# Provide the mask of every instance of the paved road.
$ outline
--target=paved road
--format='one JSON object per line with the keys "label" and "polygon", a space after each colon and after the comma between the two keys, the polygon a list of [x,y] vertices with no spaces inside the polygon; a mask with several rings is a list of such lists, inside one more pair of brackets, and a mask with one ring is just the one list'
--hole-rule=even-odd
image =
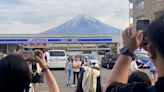
{"label": "paved road", "polygon": [[[64,70],[51,70],[53,74],[56,79],[59,86],[61,92],[75,92],[75,88],[77,87],[66,87],[65,84],[65,74]],[[101,68],[101,82],[102,84],[106,84],[108,74],[110,74],[111,70],[105,69],[106,68]],[[39,92],[49,92],[47,90],[47,86],[45,85],[43,86],[39,86]],[[148,70],[146,69],[141,70],[145,72],[148,73]],[[72,76],[71,78],[71,83],[72,81]]]}

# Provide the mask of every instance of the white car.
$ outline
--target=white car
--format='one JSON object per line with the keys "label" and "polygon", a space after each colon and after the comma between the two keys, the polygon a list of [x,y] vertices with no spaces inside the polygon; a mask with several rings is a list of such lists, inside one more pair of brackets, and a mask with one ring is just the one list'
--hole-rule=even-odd
{"label": "white car", "polygon": [[50,50],[48,51],[49,53],[48,63],[47,61],[48,65],[48,67],[51,68],[65,68],[65,62],[67,58],[67,55],[65,50]]}

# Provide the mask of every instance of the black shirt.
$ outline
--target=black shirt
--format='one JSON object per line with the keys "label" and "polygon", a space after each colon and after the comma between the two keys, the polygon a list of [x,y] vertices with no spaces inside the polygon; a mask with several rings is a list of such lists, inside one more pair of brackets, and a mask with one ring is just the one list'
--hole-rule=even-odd
{"label": "black shirt", "polygon": [[32,63],[32,70],[37,70],[37,64],[36,63]]}
{"label": "black shirt", "polygon": [[156,92],[164,92],[164,77],[160,77],[162,78],[158,78],[158,80],[155,85],[155,88]]}
{"label": "black shirt", "polygon": [[[107,87],[106,92],[154,92],[155,91],[156,92],[164,92],[164,77],[160,77],[162,78],[158,78],[158,80],[155,84],[154,86],[150,87],[145,83],[139,82],[137,82],[126,84],[119,83],[115,82],[111,84]],[[153,91],[151,90],[155,90]]]}

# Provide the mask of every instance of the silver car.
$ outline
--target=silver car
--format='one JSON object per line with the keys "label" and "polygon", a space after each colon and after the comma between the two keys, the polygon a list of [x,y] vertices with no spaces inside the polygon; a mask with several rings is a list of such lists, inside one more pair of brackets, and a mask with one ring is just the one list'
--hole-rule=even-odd
{"label": "silver car", "polygon": [[92,67],[96,67],[94,66],[99,67],[99,64],[100,66],[98,59],[97,61],[96,55],[92,54],[83,54],[84,58],[87,59],[88,64]]}

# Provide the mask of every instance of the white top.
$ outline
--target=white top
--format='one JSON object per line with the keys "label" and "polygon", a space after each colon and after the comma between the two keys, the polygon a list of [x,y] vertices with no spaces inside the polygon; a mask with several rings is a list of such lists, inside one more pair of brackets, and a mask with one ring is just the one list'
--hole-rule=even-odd
{"label": "white top", "polygon": [[131,66],[130,70],[133,71],[139,70],[138,66],[136,62],[137,61],[133,61],[131,62]]}
{"label": "white top", "polygon": [[80,61],[73,61],[73,71],[75,72],[79,72],[80,71],[80,67],[81,63]]}
{"label": "white top", "polygon": [[7,56],[7,54],[3,54],[3,58]]}
{"label": "white top", "polygon": [[72,62],[67,60],[65,63],[65,69],[70,70],[72,69]]}

